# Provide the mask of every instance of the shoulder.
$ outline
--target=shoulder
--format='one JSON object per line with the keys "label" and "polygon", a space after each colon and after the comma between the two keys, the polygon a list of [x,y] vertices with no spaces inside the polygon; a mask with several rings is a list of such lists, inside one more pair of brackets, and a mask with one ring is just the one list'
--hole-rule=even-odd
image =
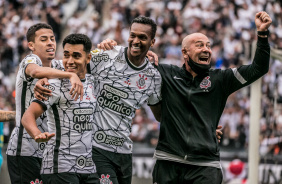
{"label": "shoulder", "polygon": [[180,67],[175,65],[163,64],[159,64],[157,67],[157,68],[162,74],[169,73],[179,72],[184,69],[182,68],[184,67]]}
{"label": "shoulder", "polygon": [[27,55],[21,62],[21,65],[35,64],[42,65],[42,61],[41,60],[38,56],[34,54],[29,54],[31,55]]}

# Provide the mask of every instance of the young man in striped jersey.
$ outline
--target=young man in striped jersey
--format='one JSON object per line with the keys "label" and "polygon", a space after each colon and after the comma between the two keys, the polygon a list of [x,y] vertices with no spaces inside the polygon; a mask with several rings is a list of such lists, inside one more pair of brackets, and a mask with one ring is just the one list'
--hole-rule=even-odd
{"label": "young man in striped jersey", "polygon": [[[40,171],[42,152],[45,146],[45,143],[36,143],[28,134],[21,123],[22,116],[30,104],[33,98],[33,89],[37,80],[34,78],[41,78],[45,77],[50,78],[69,78],[72,82],[72,92],[76,99],[83,92],[80,80],[76,74],[69,72],[65,72],[50,68],[50,67],[59,64],[54,60],[56,48],[56,43],[52,27],[47,24],[42,23],[38,23],[29,28],[26,35],[28,43],[28,46],[32,53],[24,58],[20,64],[17,76],[16,85],[16,126],[13,131],[10,138],[6,154],[7,154],[7,160],[9,173],[12,184],[23,183],[29,183],[33,181],[41,181]],[[37,125],[41,131],[46,130],[46,116],[44,114],[37,119]]]}
{"label": "young man in striped jersey", "polygon": [[[80,34],[71,34],[64,39],[63,44],[64,51],[63,64],[66,71],[74,73],[78,75],[83,85],[84,95],[82,100],[73,100],[70,94],[71,87],[71,83],[69,79],[53,79],[49,80],[49,86],[45,86],[52,91],[52,96],[45,101],[34,100],[23,116],[22,123],[27,131],[36,142],[44,142],[48,141],[44,151],[43,156],[41,172],[44,184],[65,183],[71,183],[75,184],[84,183],[100,183],[92,158],[92,140],[93,130],[92,132],[94,111],[96,106],[96,98],[94,95],[94,78],[91,74],[86,74],[87,70],[87,63],[89,63],[91,58],[90,50],[92,45],[90,40],[86,35]],[[41,131],[37,126],[35,120],[45,111],[47,112],[48,126],[48,131]]]}

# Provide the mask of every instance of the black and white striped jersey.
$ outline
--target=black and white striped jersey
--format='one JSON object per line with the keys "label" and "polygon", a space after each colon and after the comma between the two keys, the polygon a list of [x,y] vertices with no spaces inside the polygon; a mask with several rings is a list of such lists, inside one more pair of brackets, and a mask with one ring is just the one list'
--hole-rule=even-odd
{"label": "black and white striped jersey", "polygon": [[44,151],[43,156],[41,172],[43,174],[61,173],[65,172],[78,173],[93,173],[97,171],[92,160],[92,151],[93,117],[96,104],[96,98],[94,95],[94,78],[91,74],[86,74],[86,78],[82,81],[84,88],[84,93],[83,100],[74,101],[69,93],[71,88],[71,84],[69,79],[49,79],[50,86],[46,87],[52,91],[52,96],[46,101],[33,100],[42,105],[46,111],[48,122],[48,133],[55,133],[55,137],[51,138],[48,142]]}
{"label": "black and white striped jersey", "polygon": [[[26,156],[41,157],[46,143],[36,143],[25,130],[20,121],[25,111],[29,106],[34,97],[33,96],[33,89],[35,84],[38,80],[26,76],[25,71],[26,67],[30,64],[36,64],[42,66],[41,60],[38,56],[34,54],[28,55],[21,61],[17,75],[16,82],[16,125],[11,135],[8,146],[6,154],[12,156]],[[39,129],[44,132],[47,128],[46,121],[47,121],[45,112],[36,121]],[[52,66],[59,68],[60,62],[56,60],[52,60]]]}
{"label": "black and white striped jersey", "polygon": [[144,64],[139,67],[134,66],[129,60],[127,56],[127,47],[117,46],[112,50],[106,51],[98,50],[98,49],[91,51],[92,57],[90,64],[88,68],[88,72],[95,76],[95,94],[97,98],[97,105],[95,110],[95,114],[93,142],[93,146],[113,152],[128,154],[132,153],[132,141],[129,137],[131,132],[131,127],[132,119],[135,115],[135,111],[141,107],[141,105],[147,102],[150,105],[154,105],[160,102],[161,98],[160,94],[161,90],[161,77],[158,71],[146,58]]}

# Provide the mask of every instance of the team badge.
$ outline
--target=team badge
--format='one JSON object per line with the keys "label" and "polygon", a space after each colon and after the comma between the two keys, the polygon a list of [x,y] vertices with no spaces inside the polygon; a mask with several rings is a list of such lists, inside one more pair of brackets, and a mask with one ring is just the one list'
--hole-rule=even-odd
{"label": "team badge", "polygon": [[148,78],[144,76],[144,73],[143,75],[139,74],[139,78],[140,77],[138,81],[136,81],[136,84],[139,89],[144,89],[146,87],[145,82],[147,79]]}
{"label": "team badge", "polygon": [[206,89],[211,86],[211,81],[209,80],[210,78],[210,76],[208,76],[204,78],[200,84],[200,86],[203,90],[203,88]]}
{"label": "team badge", "polygon": [[126,81],[124,81],[126,84],[131,85],[131,81],[130,78],[127,78]]}
{"label": "team badge", "polygon": [[101,176],[102,177],[98,179],[100,179],[100,184],[113,184],[111,180],[108,178],[110,178],[110,174],[109,176],[108,173],[106,177],[103,173]]}
{"label": "team badge", "polygon": [[35,63],[36,63],[36,58],[34,57],[27,57],[25,61],[26,64]]}
{"label": "team badge", "polygon": [[97,49],[90,51],[90,52],[92,56],[95,55],[93,56],[98,55],[101,50],[97,48]]}
{"label": "team badge", "polygon": [[43,181],[38,179],[34,180],[36,181],[31,181],[30,184],[43,184]]}

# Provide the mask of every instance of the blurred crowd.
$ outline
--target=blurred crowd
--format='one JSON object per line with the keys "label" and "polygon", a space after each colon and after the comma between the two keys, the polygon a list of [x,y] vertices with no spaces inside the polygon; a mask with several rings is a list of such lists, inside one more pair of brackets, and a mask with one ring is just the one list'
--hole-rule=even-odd
{"label": "blurred crowd", "polygon": [[[25,55],[29,53],[25,36],[27,29],[33,24],[39,22],[47,22],[53,27],[57,42],[57,48],[63,37],[71,33],[82,33],[88,35],[93,43],[93,48],[104,39],[109,38],[116,40],[121,45],[127,45],[129,27],[131,20],[140,15],[148,16],[155,20],[158,26],[156,36],[156,43],[151,50],[158,54],[160,63],[172,64],[180,66],[183,64],[181,49],[181,41],[188,34],[195,32],[200,32],[207,35],[211,41],[213,54],[212,61],[212,67],[225,69],[251,63],[256,41],[256,30],[254,20],[255,14],[260,11],[266,11],[271,17],[273,22],[270,28],[269,41],[272,49],[282,50],[282,1],[276,0],[106,0],[82,0],[76,1],[76,8],[72,15],[64,22],[62,21],[65,17],[68,10],[65,5],[75,1],[69,0],[0,0],[0,110],[15,110],[14,92],[15,78],[18,64]],[[261,119],[259,123],[261,134],[261,154],[282,154],[282,118],[282,60],[276,57],[271,59],[269,73],[262,78],[262,110]],[[245,151],[248,145],[249,130],[250,86],[230,95],[219,124],[223,126],[223,137],[220,144],[222,149],[231,150],[235,149]],[[159,130],[159,124],[154,118],[148,107],[148,105],[137,111],[132,126],[132,141],[141,142],[152,147],[156,147]],[[13,123],[4,123],[4,135],[9,136]]]}

